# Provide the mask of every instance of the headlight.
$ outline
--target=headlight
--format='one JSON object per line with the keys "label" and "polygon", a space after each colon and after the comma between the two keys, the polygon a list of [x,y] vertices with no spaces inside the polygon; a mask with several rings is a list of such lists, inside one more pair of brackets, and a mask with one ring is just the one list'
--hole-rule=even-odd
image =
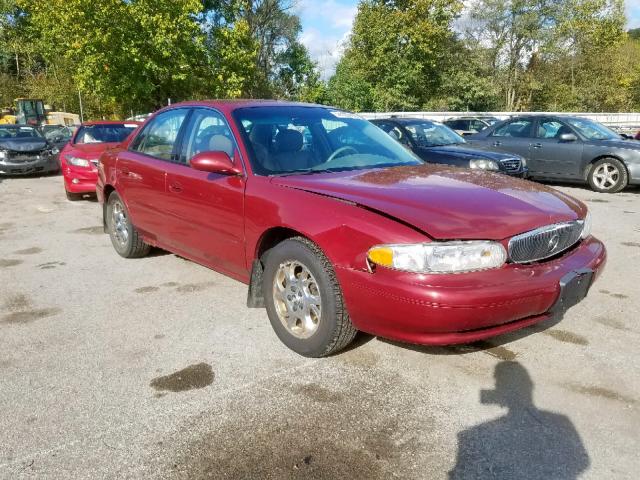
{"label": "headlight", "polygon": [[583,221],[583,229],[581,235],[581,239],[585,239],[591,234],[592,224],[592,219],[591,215],[589,211],[587,211],[587,213]]}
{"label": "headlight", "polygon": [[500,243],[488,241],[455,241],[451,242],[440,242],[400,245],[381,245],[371,248],[368,253],[368,260],[377,265],[404,271],[420,273],[455,273],[475,271],[500,267],[506,262],[507,256],[506,250]]}
{"label": "headlight", "polygon": [[7,152],[3,150],[0,150],[0,159],[6,159],[7,157]]}
{"label": "headlight", "polygon": [[473,159],[469,161],[469,167],[473,169],[479,169],[493,171],[498,171],[499,167],[498,163],[494,161],[486,159]]}
{"label": "headlight", "polygon": [[66,161],[72,165],[82,167],[89,167],[89,160],[76,157],[70,155],[66,155],[65,157]]}

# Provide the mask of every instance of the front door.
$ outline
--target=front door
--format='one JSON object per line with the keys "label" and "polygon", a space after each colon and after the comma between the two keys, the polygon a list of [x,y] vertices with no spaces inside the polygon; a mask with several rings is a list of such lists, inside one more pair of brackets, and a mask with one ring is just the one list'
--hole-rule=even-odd
{"label": "front door", "polygon": [[[533,154],[529,167],[531,174],[541,173],[550,176],[557,176],[565,178],[581,176],[581,163],[583,151],[583,143],[568,125],[558,119],[550,118],[544,118],[537,121],[536,136],[532,146]],[[572,134],[576,135],[576,140],[567,141],[560,138],[564,134]]]}
{"label": "front door", "polygon": [[168,235],[173,246],[200,262],[227,273],[245,275],[247,271],[244,244],[244,192],[247,179],[243,176],[233,176],[199,171],[191,168],[189,162],[195,154],[206,151],[224,151],[236,162],[240,162],[236,142],[224,117],[216,110],[205,108],[198,108],[193,111],[182,139],[178,160],[168,166],[166,180],[168,201],[166,213],[170,218]]}
{"label": "front door", "polygon": [[531,149],[531,145],[533,138],[533,120],[526,118],[519,118],[506,123],[499,127],[490,135],[486,139],[486,145],[498,151],[520,155],[529,161],[532,154]]}
{"label": "front door", "polygon": [[119,154],[117,164],[117,178],[118,190],[126,204],[133,223],[141,232],[152,238],[161,238],[166,221],[164,210],[167,200],[165,183],[166,167],[173,157],[179,132],[188,112],[187,108],[164,111],[152,119],[137,135],[131,143],[129,149]]}

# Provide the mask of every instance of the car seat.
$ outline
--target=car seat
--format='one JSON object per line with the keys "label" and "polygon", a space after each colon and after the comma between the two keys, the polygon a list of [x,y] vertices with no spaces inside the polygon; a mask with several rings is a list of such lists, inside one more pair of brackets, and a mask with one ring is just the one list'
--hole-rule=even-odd
{"label": "car seat", "polygon": [[310,168],[312,165],[312,156],[309,151],[302,150],[304,143],[303,135],[298,130],[286,129],[279,131],[275,138],[274,152],[269,158],[271,165],[265,165],[268,169],[279,171],[289,171]]}

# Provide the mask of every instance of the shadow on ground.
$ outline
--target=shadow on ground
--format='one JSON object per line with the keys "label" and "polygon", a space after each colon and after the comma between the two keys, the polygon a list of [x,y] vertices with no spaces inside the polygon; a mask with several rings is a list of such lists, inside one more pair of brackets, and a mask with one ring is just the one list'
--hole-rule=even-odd
{"label": "shadow on ground", "polygon": [[532,397],[533,383],[526,369],[517,362],[500,362],[495,369],[495,389],[480,391],[480,402],[484,404],[495,404],[509,409],[504,416],[478,425],[458,433],[458,449],[455,467],[449,472],[449,480],[470,479],[575,479],[589,467],[590,459],[577,431],[567,416],[535,408]]}

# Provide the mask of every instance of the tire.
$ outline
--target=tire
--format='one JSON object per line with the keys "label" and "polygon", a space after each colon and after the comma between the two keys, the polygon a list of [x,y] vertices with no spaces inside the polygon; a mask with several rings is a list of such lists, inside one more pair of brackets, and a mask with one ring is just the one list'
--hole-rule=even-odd
{"label": "tire", "polygon": [[70,192],[65,189],[66,196],[67,200],[72,201],[77,201],[82,199],[82,194],[74,193]]}
{"label": "tire", "polygon": [[143,242],[140,234],[132,224],[126,207],[118,194],[114,191],[110,195],[108,199],[106,217],[107,228],[114,248],[118,254],[125,258],[138,258],[146,256],[150,250],[150,246]]}
{"label": "tire", "polygon": [[[265,265],[263,281],[263,292],[267,313],[272,326],[279,339],[289,348],[302,356],[315,358],[331,355],[346,347],[354,338],[357,332],[350,320],[334,270],[330,262],[319,248],[312,242],[302,237],[295,237],[282,242],[266,252],[263,258]],[[305,321],[295,315],[305,317]],[[293,277],[286,275],[292,273]]]}
{"label": "tire", "polygon": [[594,163],[589,170],[588,179],[589,184],[592,190],[603,193],[617,193],[623,190],[628,185],[628,173],[624,164],[616,158],[608,157],[599,160]]}

